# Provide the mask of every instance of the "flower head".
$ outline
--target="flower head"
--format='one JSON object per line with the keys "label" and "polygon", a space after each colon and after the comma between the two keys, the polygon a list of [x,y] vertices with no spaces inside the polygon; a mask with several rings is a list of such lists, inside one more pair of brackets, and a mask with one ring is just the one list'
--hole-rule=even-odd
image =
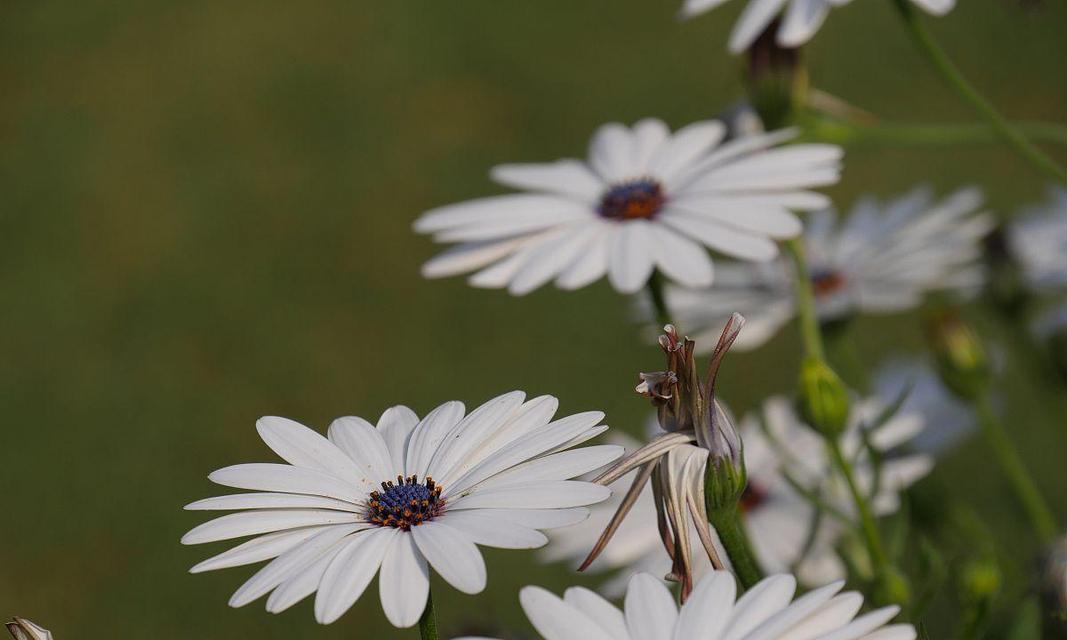
{"label": "flower head", "polygon": [[658,119],[645,119],[630,127],[615,123],[604,125],[593,135],[587,161],[565,160],[544,164],[511,164],[494,167],[490,176],[499,184],[527,191],[464,202],[429,210],[413,224],[416,231],[433,235],[438,242],[459,243],[423,265],[424,276],[439,277],[475,272],[468,281],[475,287],[506,288],[514,295],[523,295],[553,280],[562,289],[578,289],[606,276],[618,291],[631,294],[642,287],[655,269],[685,286],[708,286],[714,276],[707,248],[740,260],[769,261],[779,253],[775,240],[797,236],[802,227],[792,211],[817,209],[828,204],[825,197],[809,190],[837,182],[842,149],[832,145],[802,144],[773,148],[796,133],[781,131],[724,143],[725,126],[718,121],[696,122],[673,133]]}
{"label": "flower head", "polygon": [[[992,217],[979,211],[983,198],[977,189],[963,189],[935,203],[928,189],[920,188],[882,205],[870,198],[858,201],[847,220],[838,227],[833,211],[824,211],[810,216],[805,232],[806,250],[818,314],[823,323],[846,319],[856,313],[891,313],[918,307],[927,292],[944,291],[967,297],[977,292],[985,280],[985,271],[980,262],[982,237],[992,228]],[[792,264],[783,259],[764,264],[725,263],[717,265],[715,285],[704,289],[667,287],[666,302],[677,320],[692,329],[699,345],[714,338],[726,317],[737,310],[750,320],[736,347],[746,351],[765,344],[795,316]]]}
{"label": "flower head", "polygon": [[738,598],[734,576],[726,571],[714,571],[701,579],[686,602],[680,608],[664,584],[648,573],[637,574],[629,582],[623,611],[592,591],[581,587],[570,587],[561,598],[540,587],[527,586],[520,593],[520,602],[532,625],[544,640],[641,640],[652,638],[687,640],[697,638],[712,640],[727,638],[838,638],[854,640],[912,640],[917,637],[914,627],[904,624],[888,624],[901,609],[897,606],[888,606],[857,616],[863,604],[863,596],[857,592],[840,592],[845,582],[834,582],[794,599],[797,583],[792,575],[775,575],[764,579]]}
{"label": "flower head", "polygon": [[551,421],[559,403],[549,395],[525,401],[525,394],[514,391],[491,400],[466,415],[462,402],[445,402],[421,420],[403,405],[387,409],[375,425],[355,416],[333,421],[326,437],[291,420],[269,416],[256,422],[262,440],[289,464],[256,463],[225,467],[208,476],[216,484],[255,491],[197,501],[185,507],[192,510],[239,510],[196,527],[183,537],[182,544],[196,544],[249,536],[258,536],[193,567],[193,573],[272,560],[238,589],[229,604],[239,607],[269,593],[267,610],[278,613],[317,591],[314,612],[319,623],[331,623],[357,601],[380,568],[379,592],[388,620],[399,628],[414,625],[425,607],[431,566],[449,584],[466,593],[478,593],[486,586],[486,568],[476,544],[504,548],[536,548],[548,542],[540,530],[573,524],[589,515],[585,506],[606,499],[611,491],[593,483],[571,480],[610,462],[623,452],[615,445],[570,448],[603,432],[601,412],[587,412]]}
{"label": "flower head", "polygon": [[[779,45],[785,47],[798,47],[808,42],[819,29],[832,8],[848,4],[852,0],[750,0],[731,33],[728,45],[730,52],[737,54],[750,47],[761,34],[772,29],[776,32],[776,39]],[[680,12],[681,17],[687,19],[705,13],[723,4],[727,0],[685,0]],[[910,0],[917,6],[928,13],[940,16],[946,14],[954,8],[956,0]],[[784,12],[784,18],[778,21],[778,16]]]}
{"label": "flower head", "polygon": [[43,628],[29,620],[22,618],[16,616],[11,622],[6,623],[6,628],[16,640],[52,640],[53,637],[50,631]]}

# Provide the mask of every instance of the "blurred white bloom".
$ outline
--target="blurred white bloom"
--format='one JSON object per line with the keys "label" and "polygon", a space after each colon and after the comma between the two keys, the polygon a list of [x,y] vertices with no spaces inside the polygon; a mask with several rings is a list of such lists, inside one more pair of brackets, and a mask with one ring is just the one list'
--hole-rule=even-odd
{"label": "blurred white bloom", "polygon": [[[834,549],[846,526],[832,514],[822,514],[813,533],[816,508],[790,484],[790,479],[807,491],[817,493],[845,518],[856,520],[850,496],[834,472],[821,437],[799,420],[790,401],[780,396],[765,401],[760,414],[747,414],[740,426],[749,483],[741,501],[747,532],[759,563],[767,572],[794,572],[805,584],[819,584],[845,577],[847,571]],[[672,564],[660,538],[652,491],[646,486],[631,511],[591,568],[596,571],[625,569],[600,588],[607,596],[619,596],[632,573],[645,571],[660,577],[670,573]],[[590,518],[576,525],[550,532],[551,544],[541,553],[544,560],[583,559],[611,518],[635,474],[629,474],[612,485],[613,498],[592,508]],[[882,463],[878,477],[878,491],[871,503],[876,515],[886,515],[899,508],[899,492],[930,472],[933,459],[924,455],[890,455]],[[856,460],[855,473],[863,491],[870,491],[876,479],[875,469],[864,447],[861,429],[872,424],[888,405],[873,396],[854,403],[848,427],[842,438],[842,448],[849,459]],[[926,425],[921,415],[903,410],[868,434],[873,448],[884,453],[911,441]],[[711,569],[707,556],[694,551],[693,573],[697,578]],[[698,537],[693,532],[690,536],[696,551]],[[654,422],[649,425],[661,434]]]}
{"label": "blurred white bloom", "polygon": [[541,547],[548,540],[539,530],[574,524],[589,515],[585,506],[608,498],[608,488],[572,479],[608,463],[623,453],[621,447],[610,445],[568,449],[605,431],[601,412],[587,412],[551,421],[559,402],[549,395],[525,401],[523,392],[511,392],[489,401],[467,415],[461,402],[445,402],[420,421],[408,407],[390,407],[374,426],[359,417],[341,417],[331,424],[327,438],[291,420],[269,416],[256,422],[262,440],[289,464],[242,464],[214,471],[208,478],[220,485],[257,491],[200,500],[185,507],[192,510],[243,510],[204,523],[183,536],[183,544],[197,544],[248,536],[258,536],[191,568],[196,572],[250,564],[275,558],[237,590],[229,604],[239,607],[269,593],[267,611],[280,612],[317,591],[314,612],[319,623],[331,623],[356,602],[380,568],[379,592],[386,617],[399,628],[413,625],[423,612],[429,588],[429,567],[462,593],[478,593],[486,587],[486,566],[476,545],[522,549]]}
{"label": "blurred white bloom", "polygon": [[945,453],[974,432],[977,425],[973,412],[968,406],[946,390],[934,370],[918,360],[895,360],[879,368],[875,375],[874,386],[879,396],[885,398],[898,398],[902,392],[908,392],[900,411],[906,414],[915,413],[921,415],[928,427],[917,434],[910,442],[910,448],[934,455]]}
{"label": "blurred white bloom", "polygon": [[[805,242],[818,315],[823,322],[841,319],[855,313],[893,313],[918,306],[928,291],[953,291],[965,295],[975,293],[985,281],[985,269],[980,263],[981,241],[994,224],[991,216],[978,210],[984,201],[977,188],[962,189],[935,203],[928,188],[918,188],[883,205],[871,197],[860,199],[845,222],[838,226],[834,211],[822,211],[810,216],[805,232]],[[739,312],[749,320],[734,348],[746,351],[763,345],[794,317],[793,265],[783,258],[773,262],[756,265],[736,263],[718,264],[715,286],[703,289],[669,287],[666,293],[667,305],[677,322],[693,331],[698,345],[705,345],[731,313]]]}
{"label": "blurred white bloom", "polygon": [[50,631],[43,628],[29,620],[15,616],[12,622],[6,623],[6,628],[16,640],[52,640],[53,637]]}
{"label": "blurred white bloom", "polygon": [[[777,27],[776,42],[783,47],[795,48],[807,43],[816,33],[832,8],[849,4],[852,0],[750,0],[734,27],[729,38],[728,47],[731,53],[740,53],[750,47],[764,31],[775,26],[775,22],[784,11],[784,16]],[[685,0],[680,12],[681,17],[687,19],[706,12],[723,4],[728,0]],[[910,0],[917,6],[928,13],[939,16],[946,14],[954,8],[956,0]]]}
{"label": "blurred white bloom", "polygon": [[428,211],[415,222],[414,229],[444,243],[459,243],[426,263],[421,271],[428,278],[475,272],[468,281],[476,287],[507,288],[514,295],[523,295],[553,280],[558,287],[569,290],[583,287],[607,275],[615,290],[632,294],[643,286],[655,269],[686,286],[707,286],[713,279],[713,266],[705,247],[742,260],[767,261],[778,255],[776,240],[793,237],[802,231],[794,212],[823,208],[829,200],[808,190],[838,182],[842,149],[826,144],[803,144],[772,148],[796,134],[788,130],[722,143],[726,127],[719,121],[697,122],[672,133],[661,120],[644,119],[631,128],[614,122],[600,127],[591,140],[587,161],[567,159],[541,164],[511,164],[494,167],[490,176],[497,183],[526,191],[463,202]]}
{"label": "blurred white bloom", "polygon": [[[917,637],[914,628],[906,624],[888,624],[899,611],[899,606],[888,606],[857,616],[863,604],[863,596],[857,592],[840,592],[845,582],[832,583],[794,599],[797,583],[792,575],[774,575],[762,580],[738,598],[734,575],[725,571],[716,571],[704,577],[696,586],[688,600],[679,608],[667,586],[649,574],[637,574],[630,581],[626,592],[624,612],[589,589],[578,587],[567,588],[562,599],[541,587],[527,586],[520,593],[520,602],[532,625],[544,640],[716,640],[747,638],[766,640],[813,638],[844,640],[912,640]],[[481,640],[469,637],[456,640]]]}
{"label": "blurred white bloom", "polygon": [[1009,249],[1013,258],[1018,261],[1022,269],[1026,285],[1033,291],[1040,294],[1067,292],[1067,193],[1067,188],[1053,187],[1050,191],[1048,203],[1022,209],[1019,217],[1008,226]]}

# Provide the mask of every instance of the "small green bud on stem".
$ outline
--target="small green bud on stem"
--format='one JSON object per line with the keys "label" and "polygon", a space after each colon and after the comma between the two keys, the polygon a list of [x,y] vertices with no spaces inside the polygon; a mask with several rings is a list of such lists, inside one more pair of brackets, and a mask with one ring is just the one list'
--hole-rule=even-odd
{"label": "small green bud on stem", "polygon": [[807,356],[802,363],[800,372],[799,387],[798,410],[803,419],[827,439],[836,440],[844,431],[847,424],[850,408],[850,399],[846,386],[837,374],[820,358],[813,356]]}
{"label": "small green bud on stem", "polygon": [[956,312],[949,310],[938,310],[930,313],[927,320],[927,334],[931,348],[936,359],[938,371],[943,382],[953,393],[966,400],[972,401],[984,393],[988,388],[992,377],[990,364],[981,340],[972,328]]}

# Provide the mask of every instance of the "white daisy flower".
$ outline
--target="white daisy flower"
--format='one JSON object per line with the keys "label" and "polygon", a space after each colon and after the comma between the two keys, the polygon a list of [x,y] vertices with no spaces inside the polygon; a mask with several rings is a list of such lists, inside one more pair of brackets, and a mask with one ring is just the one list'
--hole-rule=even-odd
{"label": "white daisy flower", "polygon": [[[737,598],[735,577],[727,571],[715,571],[703,577],[681,608],[664,584],[649,574],[637,574],[629,581],[623,611],[590,590],[580,587],[569,587],[561,598],[540,587],[527,586],[520,593],[520,602],[530,622],[544,640],[725,640],[733,638],[757,638],[765,640],[821,638],[839,640],[914,640],[917,631],[909,624],[888,624],[899,613],[899,606],[888,606],[858,616],[863,604],[863,595],[852,591],[841,593],[844,581],[832,583],[796,598],[797,582],[792,575],[775,575],[766,578]],[[468,637],[456,640],[488,640]]]}
{"label": "white daisy flower", "polygon": [[1067,252],[1067,188],[1053,187],[1050,191],[1048,202],[1038,206],[1029,207],[1020,212],[1020,216],[1009,225],[1007,234],[1009,250],[1012,256],[1020,264],[1026,286],[1034,292],[1041,294],[1067,292],[1067,260],[1063,260]]}
{"label": "white daisy flower", "polygon": [[569,449],[605,431],[601,412],[587,412],[551,421],[559,402],[547,395],[526,401],[523,392],[512,392],[490,400],[466,416],[462,402],[445,402],[421,420],[403,405],[386,410],[375,426],[358,417],[340,417],[330,425],[327,437],[286,418],[266,417],[256,423],[263,441],[289,464],[257,463],[225,467],[208,476],[215,484],[257,491],[200,500],[185,507],[192,510],[241,510],[197,526],[183,537],[182,544],[197,544],[248,536],[258,536],[191,568],[193,573],[272,560],[240,587],[229,602],[239,607],[269,593],[266,610],[277,613],[316,592],[315,617],[322,624],[333,622],[357,601],[380,568],[379,588],[382,607],[389,621],[400,628],[415,624],[424,610],[429,588],[429,566],[460,592],[477,593],[486,588],[486,567],[477,545],[520,549],[541,547],[548,540],[539,530],[574,524],[589,515],[585,506],[608,498],[609,489],[573,479],[613,460],[623,452],[619,446],[608,445]]}
{"label": "white daisy flower", "polygon": [[[805,584],[819,584],[846,577],[847,571],[834,548],[847,528],[840,518],[856,521],[850,496],[833,469],[820,435],[799,420],[790,401],[781,396],[766,400],[760,414],[747,414],[740,427],[749,482],[741,501],[746,529],[758,562],[766,571],[795,573]],[[590,569],[594,571],[623,570],[600,587],[602,592],[612,597],[620,596],[631,574],[642,571],[665,577],[673,568],[660,536],[652,488],[646,486],[621,525]],[[551,544],[541,553],[544,560],[580,562],[612,519],[636,473],[632,473],[611,484],[612,498],[592,508],[588,520],[550,533]],[[886,515],[899,508],[899,493],[931,471],[932,459],[925,455],[887,455],[878,472],[878,492],[871,503],[877,516]],[[873,424],[888,405],[873,397],[856,402],[841,444],[846,456],[857,461],[855,471],[861,487],[868,492],[875,482],[876,471],[865,451],[861,430]],[[885,454],[909,442],[923,432],[926,423],[920,414],[902,410],[868,433],[872,447]],[[815,493],[835,508],[837,515],[822,514],[813,533],[817,509],[796,487]],[[711,569],[711,562],[699,550],[695,530],[688,538],[693,541],[693,575],[699,577]],[[653,418],[649,428],[663,435]],[[703,479],[702,469],[695,476]],[[728,559],[720,548],[719,556]]]}
{"label": "white daisy flower", "polygon": [[[981,240],[993,227],[993,216],[979,210],[984,198],[976,187],[960,190],[935,203],[928,188],[918,188],[883,205],[870,197],[859,200],[843,224],[837,225],[834,211],[821,211],[809,217],[805,233],[807,257],[819,318],[825,322],[843,319],[855,313],[893,313],[919,306],[928,291],[948,291],[963,295],[975,294],[985,281]],[[770,263],[755,265],[735,263],[718,265],[715,285],[705,289],[669,287],[666,292],[667,305],[676,321],[694,332],[698,345],[706,345],[729,315],[738,311],[750,320],[734,347],[748,351],[766,343],[795,316],[793,264],[783,258]]]}
{"label": "white daisy flower", "polygon": [[475,272],[468,281],[476,287],[507,288],[514,295],[523,295],[553,280],[559,288],[574,290],[606,276],[618,292],[633,293],[643,286],[655,269],[686,286],[707,286],[713,280],[713,267],[705,248],[742,260],[767,261],[779,255],[775,240],[795,237],[802,228],[794,212],[824,208],[826,197],[808,190],[838,182],[842,149],[828,144],[802,144],[773,148],[796,134],[794,130],[782,131],[722,143],[726,127],[718,121],[697,122],[672,133],[661,120],[645,118],[631,128],[614,122],[600,127],[590,142],[588,162],[567,159],[545,164],[512,164],[495,166],[489,175],[500,185],[526,190],[441,207],[424,213],[413,225],[416,232],[432,234],[439,243],[459,243],[426,263],[421,271],[428,278]]}
{"label": "white daisy flower", "polygon": [[[749,48],[761,34],[770,29],[776,30],[776,41],[779,46],[790,48],[800,47],[809,41],[819,29],[832,8],[847,5],[852,0],[750,0],[731,32],[727,47],[731,53],[738,54]],[[679,14],[686,19],[702,14],[724,4],[727,0],[685,0]],[[938,16],[945,15],[955,7],[955,0],[910,0],[917,6],[928,13]]]}

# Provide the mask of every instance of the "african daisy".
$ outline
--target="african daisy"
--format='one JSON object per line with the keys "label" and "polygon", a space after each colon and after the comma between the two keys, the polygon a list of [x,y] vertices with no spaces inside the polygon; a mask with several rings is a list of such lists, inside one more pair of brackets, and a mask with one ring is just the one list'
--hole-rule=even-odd
{"label": "african daisy", "polygon": [[685,286],[706,286],[713,281],[713,266],[705,248],[742,260],[767,261],[778,255],[776,240],[795,237],[802,229],[794,212],[824,208],[828,199],[809,190],[838,182],[842,149],[821,143],[775,147],[796,134],[792,130],[752,136],[724,143],[725,126],[719,121],[696,122],[673,133],[658,119],[644,119],[630,128],[616,122],[600,127],[592,137],[586,162],[568,159],[542,164],[510,164],[495,166],[489,175],[499,184],[525,191],[444,206],[424,213],[414,224],[416,232],[432,234],[437,242],[457,244],[423,265],[422,274],[432,278],[475,272],[469,279],[471,286],[506,289],[521,296],[553,280],[560,289],[578,289],[606,275],[616,290],[632,294],[645,284],[655,269]]}
{"label": "african daisy", "polygon": [[198,526],[182,537],[183,544],[197,544],[248,536],[256,537],[193,567],[193,573],[272,560],[242,585],[230,599],[230,606],[241,606],[269,593],[267,611],[280,612],[315,592],[315,618],[322,624],[333,622],[357,601],[380,568],[379,590],[382,607],[389,621],[400,628],[413,625],[423,612],[428,596],[430,566],[450,585],[465,593],[478,593],[486,587],[486,566],[476,545],[520,549],[540,547],[548,540],[539,530],[574,524],[589,515],[585,506],[608,498],[610,489],[574,479],[617,458],[622,449],[613,445],[570,448],[603,432],[601,412],[587,412],[551,421],[559,403],[547,395],[526,401],[523,392],[512,392],[490,400],[465,416],[464,404],[453,401],[439,406],[421,420],[406,406],[389,408],[374,426],[359,417],[340,417],[330,425],[327,437],[288,419],[269,416],[256,422],[260,437],[288,464],[264,463],[243,464],[219,469],[208,477],[217,484],[256,491],[201,500],[185,507],[192,510],[240,510]]}

